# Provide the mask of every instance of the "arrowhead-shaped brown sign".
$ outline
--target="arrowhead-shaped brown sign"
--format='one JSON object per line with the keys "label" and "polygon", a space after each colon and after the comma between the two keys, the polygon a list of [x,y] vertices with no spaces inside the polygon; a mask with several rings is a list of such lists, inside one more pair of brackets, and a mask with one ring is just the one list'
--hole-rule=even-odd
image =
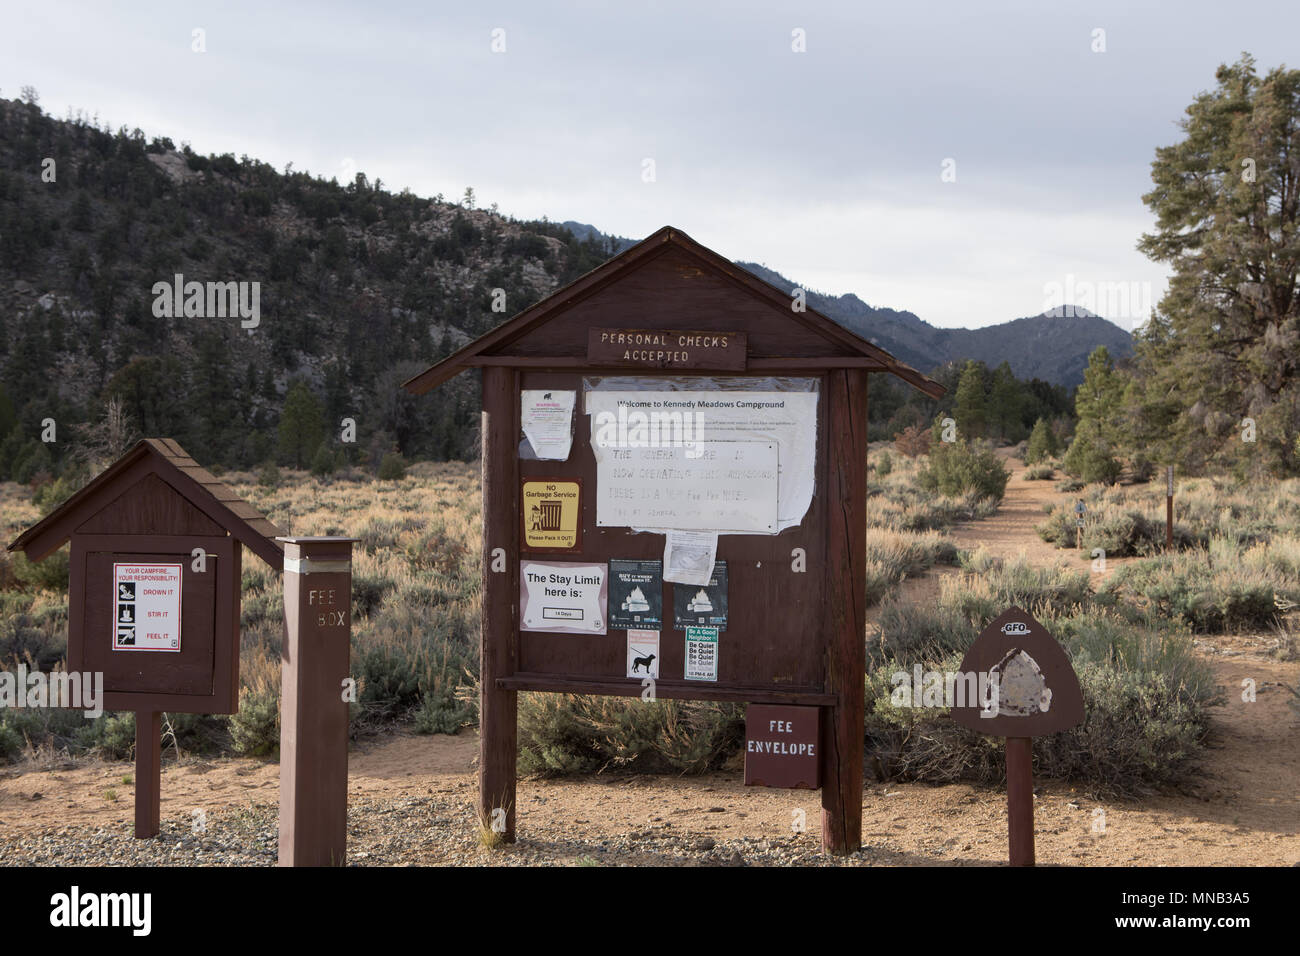
{"label": "arrowhead-shaped brown sign", "polygon": [[951,707],[952,718],[961,725],[986,734],[1008,737],[1030,737],[1058,732],[1080,724],[1084,716],[1080,686],[1065,651],[1044,627],[1025,611],[1013,606],[985,627],[963,658],[961,673],[978,675],[981,688],[987,683],[991,690],[963,706]]}

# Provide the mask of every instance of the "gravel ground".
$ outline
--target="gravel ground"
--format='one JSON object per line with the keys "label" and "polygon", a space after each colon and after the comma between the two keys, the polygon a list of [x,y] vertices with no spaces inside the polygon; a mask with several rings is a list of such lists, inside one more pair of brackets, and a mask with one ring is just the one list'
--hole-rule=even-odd
{"label": "gravel ground", "polygon": [[[587,837],[570,832],[548,832],[533,826],[516,844],[489,851],[480,845],[472,807],[456,796],[434,794],[426,797],[352,801],[349,807],[348,863],[354,866],[438,865],[459,866],[609,865],[730,866],[757,865],[838,866],[890,863],[891,851],[870,846],[844,860],[821,853],[817,833],[806,833],[780,840],[748,838],[720,839],[675,830],[670,822],[651,823],[620,837],[594,831]],[[157,839],[135,840],[130,822],[108,827],[62,827],[0,837],[0,865],[76,866],[273,866],[277,858],[277,809],[271,804],[209,814],[204,832],[196,833],[192,824],[182,820],[163,820]]]}

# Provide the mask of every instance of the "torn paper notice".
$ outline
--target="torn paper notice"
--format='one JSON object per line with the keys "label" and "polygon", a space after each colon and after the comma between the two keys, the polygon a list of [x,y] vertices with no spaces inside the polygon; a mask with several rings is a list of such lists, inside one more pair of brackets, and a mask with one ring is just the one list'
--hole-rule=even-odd
{"label": "torn paper notice", "polygon": [[537,458],[545,460],[568,460],[572,441],[572,416],[576,401],[576,391],[552,390],[522,390],[521,395],[521,419],[522,429]]}
{"label": "torn paper notice", "polygon": [[[585,411],[590,417],[592,450],[597,462],[597,525],[648,528],[672,527],[745,533],[773,533],[800,524],[811,503],[815,481],[818,392],[693,390],[671,391],[592,390],[585,393]],[[709,451],[734,442],[749,446],[772,441],[777,445],[776,526],[770,530],[752,519],[744,529],[706,521],[674,520],[630,513],[627,503],[648,492],[688,494],[699,485],[699,474],[718,460],[708,458]],[[670,467],[660,467],[660,477],[648,481],[642,477],[664,453],[671,453]],[[650,507],[654,498],[639,499]]]}
{"label": "torn paper notice", "polygon": [[663,563],[663,579],[668,582],[696,585],[707,585],[710,581],[714,568],[718,539],[717,532],[704,532],[669,530],[665,532],[665,547]]}

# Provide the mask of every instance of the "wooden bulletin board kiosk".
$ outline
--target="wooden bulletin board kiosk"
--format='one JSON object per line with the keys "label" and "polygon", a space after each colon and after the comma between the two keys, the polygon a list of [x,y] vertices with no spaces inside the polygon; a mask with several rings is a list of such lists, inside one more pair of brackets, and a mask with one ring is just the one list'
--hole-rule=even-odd
{"label": "wooden bulletin board kiosk", "polygon": [[103,673],[104,709],[136,711],[136,836],[156,836],[159,822],[160,716],[162,712],[229,714],[238,711],[241,543],[280,573],[284,554],[275,537],[284,533],[168,439],[144,439],[9,546],[37,562],[70,540],[68,671]]}
{"label": "wooden bulletin board kiosk", "polygon": [[846,853],[860,848],[864,721],[867,374],[888,371],[936,398],[943,388],[802,303],[802,296],[774,287],[668,226],[405,383],[406,390],[422,395],[467,368],[482,368],[483,599],[482,603],[480,812],[509,842],[515,835],[516,693],[524,690],[663,697],[821,708],[814,751],[822,794],[824,847]]}

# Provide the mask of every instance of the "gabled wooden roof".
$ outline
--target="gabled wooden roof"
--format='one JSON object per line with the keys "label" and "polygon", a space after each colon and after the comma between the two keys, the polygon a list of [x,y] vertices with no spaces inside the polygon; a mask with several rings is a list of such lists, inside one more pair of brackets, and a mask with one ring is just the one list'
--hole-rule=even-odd
{"label": "gabled wooden roof", "polygon": [[283,568],[283,550],[274,538],[286,533],[199,464],[172,439],[143,439],[88,484],[7,546],[10,551],[21,550],[32,561],[40,560],[61,546],[84,524],[110,507],[132,488],[153,474],[192,505],[278,571]]}
{"label": "gabled wooden roof", "polygon": [[[751,357],[748,370],[853,367],[889,372],[935,398],[943,394],[943,387],[815,310],[793,311],[790,295],[700,244],[678,229],[666,226],[472,342],[403,384],[412,394],[423,394],[467,368],[484,365],[512,365],[522,367],[590,367],[570,337],[567,347],[548,351],[533,334],[542,326],[579,307],[663,257],[675,254],[679,260],[688,260],[695,274],[724,281],[750,305],[757,299],[772,307],[789,326],[789,333],[803,337],[802,355]],[[643,328],[659,327],[630,315],[596,315],[598,308],[579,321]],[[698,324],[679,318],[666,328],[697,328]],[[677,263],[676,272],[685,278],[690,272]],[[807,340],[823,344],[810,347]],[[724,329],[728,320],[718,319]]]}

